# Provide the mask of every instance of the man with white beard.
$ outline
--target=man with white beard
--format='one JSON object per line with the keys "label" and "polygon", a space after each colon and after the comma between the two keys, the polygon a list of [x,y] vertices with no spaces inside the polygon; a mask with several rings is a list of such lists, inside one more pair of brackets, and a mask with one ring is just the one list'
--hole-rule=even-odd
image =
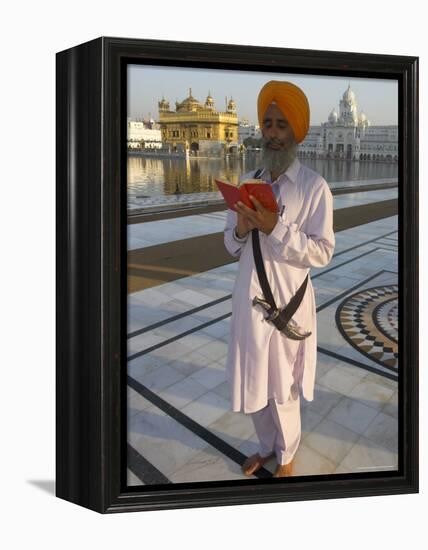
{"label": "man with white beard", "polygon": [[[272,456],[276,457],[277,466],[273,477],[292,476],[292,463],[301,439],[300,392],[307,401],[313,401],[316,364],[316,309],[313,289],[309,275],[310,267],[323,267],[329,263],[333,255],[335,240],[333,229],[333,199],[328,184],[322,176],[300,163],[296,154],[297,146],[304,138],[309,128],[309,104],[302,90],[291,82],[269,81],[260,91],[257,102],[259,123],[262,131],[263,157],[263,168],[244,175],[241,180],[257,177],[271,184],[278,201],[279,211],[274,213],[266,209],[253,197],[254,210],[237,201],[236,211],[228,210],[224,234],[225,247],[233,257],[239,257],[239,268],[232,296],[232,317],[226,371],[230,386],[232,410],[251,415],[259,442],[258,452],[247,459],[241,467],[246,475],[253,475]],[[258,230],[261,254],[268,282],[277,307],[281,309],[287,305],[307,277],[303,298],[291,320],[311,334],[303,339],[292,339],[266,319],[265,310],[253,301],[254,296],[264,298],[254,260],[252,239],[248,238],[254,229]]]}

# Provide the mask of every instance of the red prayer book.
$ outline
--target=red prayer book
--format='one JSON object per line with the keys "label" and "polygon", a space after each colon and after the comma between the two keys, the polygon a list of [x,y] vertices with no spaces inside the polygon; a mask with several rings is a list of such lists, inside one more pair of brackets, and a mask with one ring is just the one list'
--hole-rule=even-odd
{"label": "red prayer book", "polygon": [[236,211],[234,206],[237,201],[240,201],[250,208],[256,210],[249,196],[250,194],[256,198],[265,208],[273,212],[278,212],[278,205],[270,184],[260,179],[248,179],[236,184],[226,181],[215,179],[215,181],[226,202],[230,209]]}

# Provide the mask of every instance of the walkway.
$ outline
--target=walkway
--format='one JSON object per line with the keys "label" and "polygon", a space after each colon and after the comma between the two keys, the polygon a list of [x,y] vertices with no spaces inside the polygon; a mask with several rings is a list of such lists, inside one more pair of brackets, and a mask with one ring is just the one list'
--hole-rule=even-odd
{"label": "walkway", "polygon": [[[132,485],[237,479],[247,479],[240,470],[243,460],[256,450],[257,442],[250,416],[231,412],[225,370],[231,310],[231,295],[238,264],[234,261],[209,270],[129,294],[128,302],[128,483]],[[302,398],[302,440],[295,459],[295,475],[308,475],[397,469],[397,463],[397,285],[397,215],[337,232],[335,255],[328,267],[311,271],[318,311],[318,360],[314,402],[307,402]],[[219,232],[224,226],[224,212],[199,215],[193,230],[187,217],[174,219],[169,227],[159,221],[142,224],[147,245],[165,243],[165,239],[201,236],[206,231]],[[335,207],[353,204],[372,198],[377,201],[391,198],[393,190],[386,190],[359,197],[335,196]],[[255,477],[269,476],[275,467],[273,459]]]}

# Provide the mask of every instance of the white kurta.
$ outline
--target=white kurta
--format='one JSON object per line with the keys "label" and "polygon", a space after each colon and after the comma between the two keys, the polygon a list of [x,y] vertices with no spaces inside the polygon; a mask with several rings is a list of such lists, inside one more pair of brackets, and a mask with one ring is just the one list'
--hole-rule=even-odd
{"label": "white kurta", "polygon": [[[308,401],[313,401],[317,348],[316,306],[312,283],[309,277],[305,295],[293,318],[303,329],[311,331],[312,335],[301,341],[289,339],[270,323],[264,320],[265,313],[261,306],[252,306],[252,299],[256,296],[263,297],[253,257],[251,231],[245,242],[238,242],[234,236],[234,229],[237,223],[237,214],[229,208],[224,233],[224,241],[226,248],[231,255],[239,258],[239,268],[232,295],[231,329],[226,368],[227,379],[230,385],[232,410],[250,413],[265,407],[271,397],[282,403],[288,400],[293,382],[297,379],[297,391]],[[312,267],[326,266],[332,258],[335,242],[333,227],[333,196],[324,178],[303,164],[296,158],[287,170],[273,183],[278,187],[280,202],[285,208],[276,226],[269,235],[259,232],[261,250],[267,276],[277,307],[284,307],[295,293]],[[258,177],[270,182],[270,172],[265,170]],[[244,175],[242,179],[253,177],[255,170]]]}

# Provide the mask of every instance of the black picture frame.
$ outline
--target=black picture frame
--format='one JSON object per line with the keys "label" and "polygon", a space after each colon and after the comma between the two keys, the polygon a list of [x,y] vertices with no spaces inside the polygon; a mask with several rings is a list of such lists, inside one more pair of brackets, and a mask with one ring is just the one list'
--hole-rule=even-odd
{"label": "black picture frame", "polygon": [[[280,48],[240,45],[101,37],[56,54],[56,292],[57,306],[56,331],[56,496],[101,513],[381,495],[418,493],[418,57]],[[126,308],[123,303],[126,273],[122,254],[126,248],[126,187],[123,183],[124,164],[122,143],[126,140],[122,81],[126,63],[141,62],[157,65],[269,71],[397,79],[399,86],[399,338],[400,345],[399,404],[399,469],[395,472],[376,472],[356,474],[337,474],[296,478],[184,484],[134,488],[126,487],[124,476],[126,458],[126,343],[122,333],[126,322]]]}

